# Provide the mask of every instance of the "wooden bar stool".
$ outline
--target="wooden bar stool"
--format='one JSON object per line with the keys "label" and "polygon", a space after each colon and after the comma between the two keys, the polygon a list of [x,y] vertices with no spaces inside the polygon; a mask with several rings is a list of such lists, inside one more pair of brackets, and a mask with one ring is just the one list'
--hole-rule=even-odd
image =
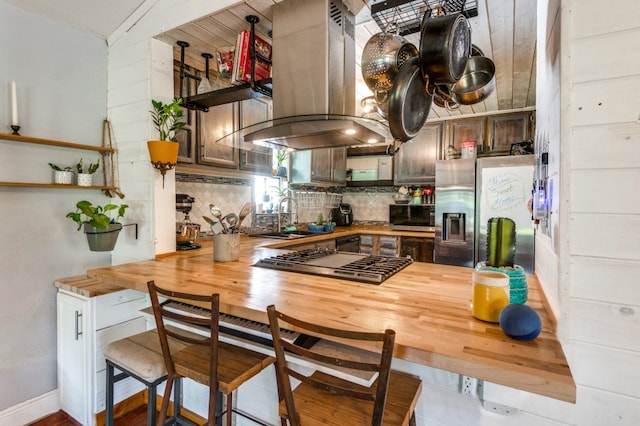
{"label": "wooden bar stool", "polygon": [[[219,341],[219,294],[214,294],[205,296],[166,290],[158,287],[150,280],[148,287],[161,346],[168,375],[163,402],[160,413],[159,421],[160,425],[166,420],[169,398],[174,382],[178,383],[183,378],[188,378],[209,387],[208,425],[216,424],[217,396],[218,391],[226,396],[226,410],[220,416],[226,414],[226,425],[232,426],[232,412],[256,422],[261,423],[233,408],[233,392],[276,360],[272,357]],[[205,303],[211,314],[207,317],[195,316],[167,309],[159,300],[159,295],[193,304]],[[189,336],[167,327],[167,321],[174,321],[201,329],[207,335]],[[185,349],[174,351],[168,343],[169,337],[187,344]],[[177,415],[175,419],[178,424],[193,424]]]}
{"label": "wooden bar stool", "polygon": [[[276,372],[279,400],[279,413],[282,425],[287,426],[287,419],[290,425],[375,425],[415,425],[415,408],[423,384],[418,377],[390,369],[396,332],[390,330],[380,333],[351,331],[319,326],[286,315],[276,310],[272,304],[267,309],[276,357]],[[349,347],[341,343],[329,350],[317,344],[307,349],[281,338],[280,328],[296,330],[328,340],[377,342],[381,349],[378,353],[358,351],[356,356],[350,354]],[[293,356],[304,359],[318,366],[317,370],[307,377],[291,368],[287,361]],[[347,369],[347,374],[354,376],[356,370],[366,373],[360,382],[335,376],[335,371]],[[301,382],[293,391],[290,382],[291,376]]]}
{"label": "wooden bar stool", "polygon": [[[106,399],[105,404],[106,418],[105,422],[106,426],[114,426],[114,384],[128,377],[132,377],[146,385],[148,394],[147,398],[147,426],[156,426],[156,404],[157,386],[166,380],[167,373],[158,334],[155,330],[150,330],[111,343],[105,348],[104,355],[106,359]],[[172,342],[172,346],[176,349],[184,348],[184,344]],[[179,401],[176,397],[181,390],[176,386],[174,400]],[[175,411],[179,413],[179,406],[175,406]],[[116,368],[121,373],[115,374]]]}

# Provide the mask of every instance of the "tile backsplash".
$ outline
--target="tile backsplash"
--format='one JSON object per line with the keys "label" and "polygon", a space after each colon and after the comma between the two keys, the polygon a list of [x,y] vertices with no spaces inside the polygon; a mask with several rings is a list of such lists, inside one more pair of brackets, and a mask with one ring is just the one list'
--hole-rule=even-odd
{"label": "tile backsplash", "polygon": [[[195,198],[190,215],[191,222],[201,224],[201,232],[211,231],[209,225],[204,221],[203,216],[212,217],[210,212],[209,205],[214,204],[221,209],[223,215],[232,212],[238,213],[244,204],[252,201],[252,187],[253,179],[234,179],[185,174],[176,174],[176,193],[185,194]],[[184,214],[176,210],[176,222],[184,221]],[[250,217],[247,217],[242,225],[250,226]]]}
{"label": "tile backsplash", "polygon": [[355,223],[370,224],[388,224],[389,218],[389,212],[388,205],[393,203],[392,195],[397,191],[389,192],[385,186],[383,191],[380,187],[368,188],[366,191],[348,192],[343,193],[343,203],[350,204],[353,212],[353,218]]}
{"label": "tile backsplash", "polygon": [[[238,213],[244,204],[252,201],[253,179],[234,179],[178,173],[176,177],[176,193],[186,194],[195,198],[190,215],[190,220],[201,225],[202,232],[210,231],[209,225],[203,220],[203,216],[211,217],[209,204],[215,204],[222,210],[223,215],[230,212]],[[343,193],[342,202],[350,204],[353,212],[354,224],[388,224],[388,205],[393,203],[392,197],[399,188],[391,186],[380,186],[378,187],[348,187],[328,188],[328,192]],[[318,212],[299,209],[299,223],[314,222]],[[176,222],[182,222],[185,215],[181,212],[176,211]],[[249,215],[242,225],[251,226],[251,218]]]}

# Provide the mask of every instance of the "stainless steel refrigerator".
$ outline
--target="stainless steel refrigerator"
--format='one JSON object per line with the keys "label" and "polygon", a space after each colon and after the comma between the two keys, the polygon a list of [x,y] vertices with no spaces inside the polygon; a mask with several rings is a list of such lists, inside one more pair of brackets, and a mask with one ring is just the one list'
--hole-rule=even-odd
{"label": "stainless steel refrigerator", "polygon": [[497,217],[508,217],[516,223],[516,237],[515,264],[520,265],[527,274],[532,274],[534,270],[534,228],[531,212],[528,208],[527,203],[531,199],[534,176],[534,155],[517,155],[513,156],[491,157],[479,158],[476,163],[476,192],[475,263],[486,260],[487,252],[487,225],[490,218]]}
{"label": "stainless steel refrigerator", "polygon": [[489,219],[495,217],[509,217],[516,223],[516,247],[515,264],[522,266],[526,273],[531,274],[534,268],[534,230],[531,214],[527,207],[527,203],[531,196],[534,174],[534,155],[515,156],[486,157],[475,160],[444,160],[436,162],[436,189],[434,263],[473,267],[479,262],[486,260],[487,224]]}
{"label": "stainless steel refrigerator", "polygon": [[436,189],[434,259],[435,263],[474,267],[475,231],[475,159],[444,160],[436,162]]}

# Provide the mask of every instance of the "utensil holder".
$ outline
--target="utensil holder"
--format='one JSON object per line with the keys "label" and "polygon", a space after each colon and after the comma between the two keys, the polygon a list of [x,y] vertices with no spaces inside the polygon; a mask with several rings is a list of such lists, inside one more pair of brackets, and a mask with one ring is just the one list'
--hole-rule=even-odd
{"label": "utensil holder", "polygon": [[215,262],[222,262],[237,261],[239,258],[240,233],[233,233],[231,234],[218,234],[214,236],[214,247],[213,256]]}

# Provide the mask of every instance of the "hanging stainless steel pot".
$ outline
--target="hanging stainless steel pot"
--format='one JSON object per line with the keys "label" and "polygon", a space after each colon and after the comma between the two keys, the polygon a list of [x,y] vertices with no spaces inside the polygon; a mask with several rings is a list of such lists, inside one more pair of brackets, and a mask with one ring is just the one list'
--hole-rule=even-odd
{"label": "hanging stainless steel pot", "polygon": [[418,58],[415,57],[408,60],[400,69],[394,80],[393,86],[389,93],[389,102],[388,119],[390,132],[396,141],[405,142],[415,137],[422,128],[427,119],[431,106],[432,100],[432,96],[427,93],[426,88],[427,84],[421,71]]}
{"label": "hanging stainless steel pot", "polygon": [[453,85],[451,89],[452,95],[456,102],[463,105],[470,105],[481,102],[487,98],[495,89],[495,66],[492,60],[483,56],[471,56],[468,61],[464,73],[457,83]]}
{"label": "hanging stainless steel pot", "polygon": [[361,64],[361,68],[363,79],[368,88],[373,91],[375,96],[381,98],[392,88],[394,79],[399,69],[409,58],[418,56],[418,51],[417,47],[398,34],[396,29],[396,33],[388,32],[386,27],[385,31],[375,34],[368,40],[363,49]]}
{"label": "hanging stainless steel pot", "polygon": [[430,84],[454,84],[462,75],[465,69],[466,63],[471,51],[471,33],[470,26],[466,18],[460,13],[423,19],[422,23],[419,50],[420,66],[424,75],[429,77]]}

